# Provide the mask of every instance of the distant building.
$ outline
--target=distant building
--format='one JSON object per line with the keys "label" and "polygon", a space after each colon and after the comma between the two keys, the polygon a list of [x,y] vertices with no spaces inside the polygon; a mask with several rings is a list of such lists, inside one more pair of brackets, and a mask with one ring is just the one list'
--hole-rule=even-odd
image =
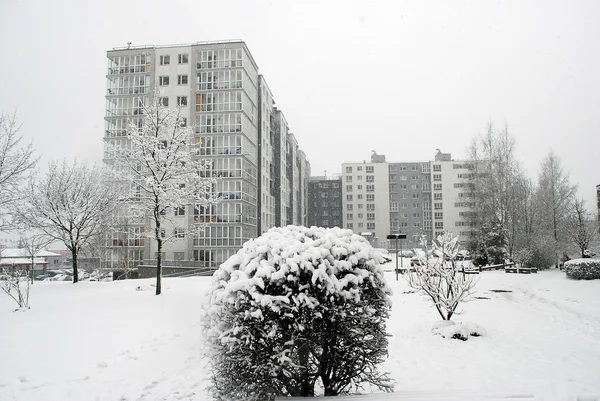
{"label": "distant building", "polygon": [[22,269],[29,270],[33,264],[34,271],[45,272],[48,268],[48,263],[47,259],[50,258],[60,256],[56,253],[44,250],[40,250],[34,254],[33,259],[26,248],[6,248],[1,250],[0,251],[0,267],[9,271],[13,271]]}
{"label": "distant building", "polygon": [[339,176],[330,177],[324,176],[317,176],[315,177],[310,177],[308,191],[308,226],[314,226],[330,228],[337,227],[343,228],[342,211],[342,178]]}
{"label": "distant building", "polygon": [[429,242],[446,230],[452,231],[463,242],[467,242],[470,234],[469,218],[471,211],[472,176],[469,163],[453,160],[450,153],[443,153],[438,149],[433,161],[386,162],[385,155],[378,155],[374,150],[369,162],[342,163],[342,207],[343,227],[352,230],[368,239],[374,246],[391,250],[395,247],[394,241],[386,238],[388,234],[406,234],[407,238],[402,242],[405,248],[419,247],[423,234]]}

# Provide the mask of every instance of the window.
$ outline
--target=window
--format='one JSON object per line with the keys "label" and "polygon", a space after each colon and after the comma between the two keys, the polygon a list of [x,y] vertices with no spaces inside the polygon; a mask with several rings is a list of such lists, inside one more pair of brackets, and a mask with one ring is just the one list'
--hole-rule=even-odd
{"label": "window", "polygon": [[438,210],[442,209],[442,203],[440,202],[435,202],[434,205],[434,209]]}
{"label": "window", "polygon": [[357,205],[358,209],[363,209],[363,204],[359,204]]}
{"label": "window", "polygon": [[346,185],[346,191],[352,191],[353,189],[352,185]]}
{"label": "window", "polygon": [[436,172],[440,172],[441,170],[441,165],[439,164],[434,164],[433,167],[433,171]]}
{"label": "window", "polygon": [[178,63],[181,64],[188,64],[188,54],[179,54],[178,57]]}
{"label": "window", "polygon": [[347,209],[348,211],[352,211],[353,209],[353,204],[347,204]]}
{"label": "window", "polygon": [[411,189],[413,190],[417,190],[419,187],[419,185],[417,184],[411,184]]}
{"label": "window", "polygon": [[434,200],[442,200],[442,195],[444,194],[440,193],[435,193],[434,196]]}
{"label": "window", "polygon": [[362,219],[363,217],[363,213],[358,213],[357,217],[358,219]]}
{"label": "window", "polygon": [[435,212],[434,215],[435,219],[443,219],[443,212]]}
{"label": "window", "polygon": [[160,58],[160,65],[169,65],[170,63],[170,55],[161,55]]}
{"label": "window", "polygon": [[443,222],[440,222],[436,221],[434,226],[436,230],[437,229],[441,229],[445,228],[443,226]]}
{"label": "window", "polygon": [[419,218],[420,216],[420,214],[418,213],[413,213],[413,218]]}
{"label": "window", "polygon": [[374,173],[374,166],[366,166],[366,173]]}
{"label": "window", "polygon": [[188,75],[178,75],[178,85],[187,85],[188,83]]}
{"label": "window", "polygon": [[441,190],[442,190],[442,184],[440,183],[435,183],[434,186],[434,190],[438,191]]}
{"label": "window", "polygon": [[346,182],[352,182],[352,176],[346,176]]}
{"label": "window", "polygon": [[362,181],[363,177],[364,176],[361,175],[357,176],[358,181]]}
{"label": "window", "polygon": [[353,223],[347,223],[347,229],[353,229]]}
{"label": "window", "polygon": [[180,206],[182,207],[176,207],[174,211],[174,215],[177,216],[185,216],[185,206]]}
{"label": "window", "polygon": [[353,220],[353,213],[347,213],[346,219],[349,220]]}
{"label": "window", "polygon": [[352,173],[352,168],[351,166],[347,166],[346,169],[346,173]]}
{"label": "window", "polygon": [[391,202],[390,205],[390,211],[393,212],[397,212],[398,210],[398,202]]}
{"label": "window", "polygon": [[187,96],[177,96],[177,105],[180,106],[187,106],[188,104],[188,100]]}
{"label": "window", "polygon": [[357,188],[358,190],[362,190],[362,185],[358,185]]}
{"label": "window", "polygon": [[374,211],[375,209],[375,205],[373,204],[367,204],[367,208],[365,208],[369,211]]}
{"label": "window", "polygon": [[375,220],[375,213],[367,213],[367,220]]}
{"label": "window", "polygon": [[376,200],[373,198],[375,197],[374,194],[367,194],[367,196],[366,200],[368,201],[372,201]]}
{"label": "window", "polygon": [[413,193],[412,195],[412,199],[418,199],[419,197],[419,193]]}
{"label": "window", "polygon": [[372,175],[367,175],[366,178],[366,182],[374,182],[374,176]]}
{"label": "window", "polygon": [[362,166],[357,166],[357,171],[362,171]]}
{"label": "window", "polygon": [[441,174],[433,174],[433,180],[436,181],[441,181]]}
{"label": "window", "polygon": [[161,103],[164,107],[168,107],[169,105],[169,98],[167,97],[161,97],[160,100],[160,105]]}
{"label": "window", "polygon": [[159,79],[159,85],[162,86],[168,86],[169,84],[169,76],[160,76]]}
{"label": "window", "polygon": [[412,171],[418,171],[418,166],[416,165],[412,165],[411,168]]}
{"label": "window", "polygon": [[346,200],[348,201],[352,201],[353,199],[353,195],[351,194],[347,194]]}
{"label": "window", "polygon": [[358,194],[357,197],[358,200],[362,200],[363,199],[363,195],[362,194]]}
{"label": "window", "polygon": [[367,229],[371,230],[375,230],[375,223],[373,222],[368,222],[367,225]]}

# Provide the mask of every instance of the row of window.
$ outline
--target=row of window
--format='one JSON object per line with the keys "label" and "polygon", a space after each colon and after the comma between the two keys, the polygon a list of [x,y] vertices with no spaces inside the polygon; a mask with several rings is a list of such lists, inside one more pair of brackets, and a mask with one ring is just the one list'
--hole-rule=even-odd
{"label": "row of window", "polygon": [[[375,209],[375,204],[366,204],[366,209],[369,211],[374,211]],[[346,204],[346,210],[351,211],[353,210],[353,204]],[[364,204],[357,204],[357,208],[359,209],[363,209]]]}
{"label": "row of window", "polygon": [[[374,173],[374,166],[365,166],[365,172],[368,173]],[[345,168],[346,173],[351,174],[353,171],[353,167],[351,166],[346,166],[346,170]],[[362,166],[357,166],[356,169],[356,171],[363,171]]]}
{"label": "row of window", "polygon": [[[372,175],[367,175],[366,178],[366,182],[374,182],[374,176]],[[346,182],[352,182],[353,180],[353,176],[346,176]],[[362,181],[363,177],[364,176],[360,175],[356,177],[358,181]]]}
{"label": "row of window", "polygon": [[[375,201],[375,194],[366,194],[366,200],[369,201]],[[346,199],[348,201],[353,201],[353,195],[351,194],[347,194]],[[356,196],[357,200],[361,200],[363,199],[363,195],[361,194],[357,194]]]}
{"label": "row of window", "polygon": [[[188,83],[188,75],[184,74],[179,74],[181,75],[177,75],[177,85],[187,85]],[[159,86],[169,86],[170,84],[170,76],[166,75],[164,76],[159,76]]]}
{"label": "row of window", "polygon": [[[368,192],[372,192],[375,190],[374,185],[366,185],[366,191]],[[346,185],[346,191],[351,192],[353,191],[353,185]],[[361,190],[363,189],[362,185],[358,185],[357,188],[357,190]]]}
{"label": "row of window", "polygon": [[[375,230],[375,223],[373,222],[369,222],[366,224],[366,228],[369,230]],[[354,228],[354,224],[352,223],[347,223],[346,226],[347,229],[353,230]],[[363,228],[363,223],[358,223],[358,229]]]}
{"label": "row of window", "polygon": [[[169,55],[161,55],[159,59],[159,64],[164,66],[165,65],[170,65],[171,63],[171,56]],[[178,54],[178,64],[188,64],[188,54]]]}

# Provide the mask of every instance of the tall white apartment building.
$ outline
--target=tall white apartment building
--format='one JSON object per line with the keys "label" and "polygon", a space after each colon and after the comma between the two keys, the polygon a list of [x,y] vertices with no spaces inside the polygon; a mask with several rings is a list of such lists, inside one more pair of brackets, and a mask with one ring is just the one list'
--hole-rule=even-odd
{"label": "tall white apartment building", "polygon": [[[152,46],[128,46],[107,51],[108,60],[105,127],[105,161],[110,162],[109,145],[126,146],[128,123],[142,124],[141,106],[152,100],[156,88],[163,104],[168,107],[181,107],[188,124],[195,126],[194,146],[198,147],[199,156],[212,161],[212,175],[220,178],[215,190],[224,199],[220,204],[210,207],[186,207],[173,211],[176,228],[185,231],[193,224],[202,223],[207,227],[201,234],[164,245],[164,266],[216,267],[236,252],[244,242],[261,234],[271,227],[286,224],[302,224],[306,219],[306,199],[310,166],[295,139],[289,135],[286,121],[282,130],[283,113],[275,108],[272,94],[263,76],[259,75],[257,65],[243,40],[242,41],[202,42],[186,45]],[[128,222],[130,234],[116,233],[107,242],[108,251],[105,265],[111,266],[124,255],[135,265],[155,257],[154,241],[145,241],[139,234],[148,228],[148,221]],[[295,169],[287,165],[303,167]]]}
{"label": "tall white apartment building", "polygon": [[473,185],[473,174],[470,170],[469,162],[451,160],[451,154],[438,152],[435,157],[434,161],[430,162],[431,166],[431,179],[433,214],[433,233],[435,238],[447,230],[458,236],[461,243],[468,242],[470,234],[469,216],[472,211],[473,202],[471,194]]}
{"label": "tall white apartment building", "polygon": [[390,232],[389,172],[389,164],[385,161],[385,157],[374,153],[369,162],[342,163],[342,212],[344,228],[350,229],[368,239],[373,246],[380,248],[388,248],[388,242],[386,237]]}

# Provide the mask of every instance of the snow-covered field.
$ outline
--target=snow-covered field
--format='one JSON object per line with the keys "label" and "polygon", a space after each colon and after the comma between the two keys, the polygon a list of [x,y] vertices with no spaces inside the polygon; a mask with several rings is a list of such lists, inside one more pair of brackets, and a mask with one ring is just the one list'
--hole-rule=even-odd
{"label": "snow-covered field", "polygon": [[[36,282],[32,289],[31,310],[24,312],[13,312],[14,304],[5,294],[0,294],[0,400],[206,400],[207,370],[200,353],[199,309],[210,278],[165,279],[163,295],[155,296],[150,280],[107,282],[82,282],[76,285],[63,282]],[[555,270],[528,275],[509,274],[494,271],[481,274],[474,300],[463,305],[463,313],[452,320],[479,324],[487,330],[487,337],[471,338],[465,342],[431,335],[431,326],[440,319],[426,298],[410,291],[401,277],[397,283],[393,272],[386,273],[395,292],[393,310],[388,329],[391,334],[389,359],[382,368],[390,372],[397,382],[396,392],[440,391],[486,393],[509,395],[533,395],[537,399],[575,399],[579,396],[600,397],[600,281],[572,281],[565,278],[564,273]]]}

